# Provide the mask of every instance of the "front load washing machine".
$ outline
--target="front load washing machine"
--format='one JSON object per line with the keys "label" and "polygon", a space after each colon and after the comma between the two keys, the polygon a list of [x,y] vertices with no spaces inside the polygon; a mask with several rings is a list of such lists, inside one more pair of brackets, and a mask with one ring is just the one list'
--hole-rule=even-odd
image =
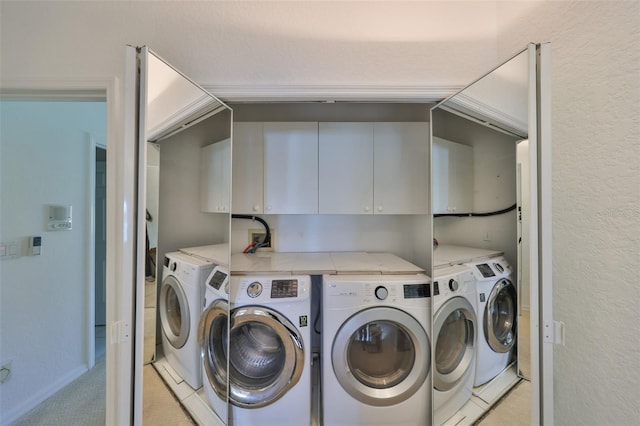
{"label": "front load washing machine", "polygon": [[165,357],[170,365],[180,377],[194,389],[199,389],[202,385],[200,354],[197,331],[204,300],[204,281],[215,265],[211,262],[179,252],[172,252],[165,255],[162,280],[160,291],[159,310],[163,333],[162,340],[162,346]]}
{"label": "front load washing machine", "polygon": [[473,273],[468,267],[460,265],[434,269],[433,290],[434,311],[433,334],[435,342],[433,381],[434,387],[433,405],[434,403],[434,425],[441,425],[456,413],[471,398],[475,371],[475,358],[477,333],[476,316],[474,304],[475,296],[475,285]]}
{"label": "front load washing machine", "polygon": [[217,416],[226,424],[228,411],[227,355],[228,323],[229,305],[228,301],[229,287],[229,272],[224,266],[216,266],[207,278],[205,290],[205,308],[199,322],[198,332],[202,363],[202,378],[204,391],[209,404]]}
{"label": "front load washing machine", "polygon": [[311,310],[311,277],[307,275],[262,275],[258,276],[232,276],[230,283],[230,303],[228,360],[229,394],[229,420],[234,426],[251,425],[296,426],[309,425],[311,421],[311,363],[312,359],[310,326]]}
{"label": "front load washing machine", "polygon": [[430,280],[425,274],[410,275],[327,275],[323,276],[322,366],[323,419],[326,426],[367,425],[427,425],[431,423],[431,382],[430,378],[431,354],[429,334],[431,326]]}
{"label": "front load washing machine", "polygon": [[487,382],[495,377],[508,366],[516,339],[517,304],[515,284],[511,281],[511,268],[503,256],[465,264],[474,272],[477,290],[476,297],[476,309],[478,317],[479,325],[474,386],[478,386]]}

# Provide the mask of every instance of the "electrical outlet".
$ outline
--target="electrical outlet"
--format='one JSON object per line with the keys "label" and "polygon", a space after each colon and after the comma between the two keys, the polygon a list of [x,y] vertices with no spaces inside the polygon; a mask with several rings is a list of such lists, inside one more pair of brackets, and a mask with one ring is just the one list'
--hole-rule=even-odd
{"label": "electrical outlet", "polygon": [[[259,244],[263,242],[265,238],[266,234],[265,229],[248,229],[248,244],[256,243]],[[261,247],[257,250],[264,251],[274,251],[275,245],[275,229],[270,229],[271,238],[270,247]]]}
{"label": "electrical outlet", "polygon": [[0,366],[0,383],[3,383],[9,380],[11,376],[12,370],[12,361],[8,361],[1,365]]}

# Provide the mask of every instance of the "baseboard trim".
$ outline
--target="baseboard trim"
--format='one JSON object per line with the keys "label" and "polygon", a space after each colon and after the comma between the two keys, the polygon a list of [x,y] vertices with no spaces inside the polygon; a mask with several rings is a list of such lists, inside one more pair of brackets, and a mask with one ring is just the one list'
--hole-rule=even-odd
{"label": "baseboard trim", "polygon": [[78,378],[83,374],[89,370],[86,364],[75,368],[53,383],[43,388],[31,397],[27,399],[17,406],[5,412],[1,413],[0,424],[3,426],[8,425],[19,419],[30,411]]}

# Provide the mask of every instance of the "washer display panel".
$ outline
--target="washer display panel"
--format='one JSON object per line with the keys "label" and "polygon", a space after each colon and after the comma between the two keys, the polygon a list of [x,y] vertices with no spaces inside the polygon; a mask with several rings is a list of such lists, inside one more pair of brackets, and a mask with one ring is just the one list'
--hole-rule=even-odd
{"label": "washer display panel", "polygon": [[497,283],[494,287],[488,299],[484,314],[483,327],[486,340],[491,349],[496,352],[503,353],[510,351],[515,343],[516,331],[517,308],[515,287],[511,281],[504,279]]}
{"label": "washer display panel", "polygon": [[177,279],[170,274],[162,283],[159,305],[162,329],[170,344],[174,347],[180,349],[186,342],[190,333],[189,308],[187,298],[185,293]]}
{"label": "washer display panel", "polygon": [[341,385],[349,394],[360,401],[371,405],[380,406],[392,405],[403,401],[412,396],[424,383],[428,374],[430,363],[429,340],[423,327],[410,315],[397,309],[386,307],[378,307],[361,311],[348,319],[340,328],[334,340],[332,354],[334,372]]}
{"label": "washer display panel", "polygon": [[466,299],[461,297],[455,297],[443,305],[437,313],[434,325],[434,331],[437,335],[435,350],[435,362],[434,385],[437,390],[446,391],[455,386],[466,374],[473,360],[476,329],[474,309]]}

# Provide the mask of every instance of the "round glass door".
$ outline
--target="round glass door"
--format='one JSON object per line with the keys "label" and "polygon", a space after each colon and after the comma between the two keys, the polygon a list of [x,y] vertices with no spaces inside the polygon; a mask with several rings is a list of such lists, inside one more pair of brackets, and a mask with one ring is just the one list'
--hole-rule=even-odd
{"label": "round glass door", "polygon": [[483,327],[486,340],[493,351],[500,353],[505,353],[510,351],[515,343],[516,331],[517,308],[515,287],[510,280],[503,279],[495,285],[488,299],[484,314]]}
{"label": "round glass door", "polygon": [[430,343],[424,327],[412,316],[395,308],[379,307],[362,311],[349,318],[340,328],[334,340],[332,353],[334,373],[342,386],[350,395],[362,402],[376,406],[397,404],[412,396],[424,383],[428,374],[430,365]]}
{"label": "round glass door", "polygon": [[223,400],[227,400],[227,384],[228,334],[228,304],[226,300],[220,299],[211,303],[203,313],[199,325],[199,341],[205,374],[208,381],[216,394]]}
{"label": "round glass door", "polygon": [[190,333],[189,308],[187,298],[179,282],[174,276],[170,275],[163,281],[161,289],[159,305],[162,329],[169,343],[176,348],[181,348],[186,342]]}
{"label": "round glass door", "polygon": [[467,299],[460,297],[454,297],[443,305],[435,316],[434,331],[437,337],[435,349],[435,362],[434,385],[437,390],[446,391],[455,386],[465,375],[472,364],[476,331],[475,326],[475,314],[472,306]]}
{"label": "round glass door", "polygon": [[228,355],[229,355],[230,401],[234,405],[245,408],[256,408],[268,405],[279,399],[293,386],[297,383],[304,368],[304,349],[301,335],[289,320],[276,311],[261,306],[247,306],[232,310],[230,320],[230,328]]}

